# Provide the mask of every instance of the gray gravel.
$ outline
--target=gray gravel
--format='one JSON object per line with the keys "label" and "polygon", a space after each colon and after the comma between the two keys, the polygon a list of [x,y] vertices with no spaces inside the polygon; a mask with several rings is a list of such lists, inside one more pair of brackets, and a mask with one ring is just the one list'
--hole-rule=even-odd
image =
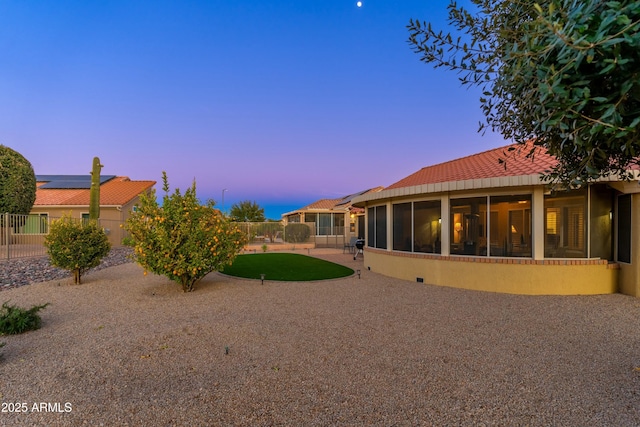
{"label": "gray gravel", "polygon": [[[0,291],[28,284],[47,281],[66,278],[72,274],[68,271],[51,266],[48,256],[41,257],[21,258],[0,261]],[[108,255],[102,259],[100,265],[84,273],[81,280],[84,280],[86,274],[90,274],[95,271],[129,262],[132,262],[128,255],[132,254],[132,249],[128,247],[120,247],[112,249]]]}
{"label": "gray gravel", "polygon": [[[200,282],[193,293],[182,293],[178,284],[153,275],[144,276],[140,266],[130,263],[93,272],[82,286],[58,280],[5,290],[2,297],[22,306],[52,302],[42,313],[43,329],[18,336],[6,336],[0,385],[1,402],[26,402],[27,413],[0,413],[0,425],[104,426],[443,426],[640,426],[640,299],[620,295],[560,297],[517,296],[452,289],[387,278],[365,269],[362,260],[355,261],[348,255],[324,253],[318,255],[362,270],[362,277],[310,283],[265,282],[235,279],[212,273]],[[35,412],[33,406],[43,401],[63,411]]]}

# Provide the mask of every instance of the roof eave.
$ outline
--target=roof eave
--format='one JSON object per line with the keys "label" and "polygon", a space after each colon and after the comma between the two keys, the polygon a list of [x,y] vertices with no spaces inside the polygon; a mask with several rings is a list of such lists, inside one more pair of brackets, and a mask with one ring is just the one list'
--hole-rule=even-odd
{"label": "roof eave", "polygon": [[544,185],[540,174],[532,174],[528,175],[512,176],[474,179],[458,181],[450,181],[438,183],[431,183],[383,190],[377,193],[365,194],[354,199],[353,205],[357,207],[363,207],[366,202],[385,199],[418,195],[440,193],[455,191],[476,190],[491,188],[498,188],[522,186]]}

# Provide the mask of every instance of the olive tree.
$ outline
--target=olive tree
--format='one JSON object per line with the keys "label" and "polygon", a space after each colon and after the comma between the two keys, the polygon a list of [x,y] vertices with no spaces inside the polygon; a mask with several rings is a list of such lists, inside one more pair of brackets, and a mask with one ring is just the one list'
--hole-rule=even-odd
{"label": "olive tree", "polygon": [[442,32],[424,21],[410,20],[408,27],[410,44],[422,61],[458,72],[462,84],[481,87],[483,94],[479,102],[487,121],[480,124],[480,131],[489,128],[519,143],[533,142],[533,146],[524,153],[533,157],[539,149],[558,158],[558,165],[545,174],[545,179],[576,187],[598,178],[614,175],[627,179],[629,167],[638,164],[640,146],[640,2],[627,0],[605,2],[598,0],[541,0],[536,3],[524,0],[471,0],[472,9],[459,6],[453,1],[449,6],[449,22],[454,32]]}

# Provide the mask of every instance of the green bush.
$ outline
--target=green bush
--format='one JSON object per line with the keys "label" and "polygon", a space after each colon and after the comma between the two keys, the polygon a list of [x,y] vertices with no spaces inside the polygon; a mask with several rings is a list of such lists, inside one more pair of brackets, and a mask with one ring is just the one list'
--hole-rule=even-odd
{"label": "green bush", "polygon": [[285,240],[290,243],[300,243],[308,241],[311,234],[310,229],[306,224],[300,223],[289,223],[285,228]]}
{"label": "green bush", "polygon": [[2,304],[2,310],[0,310],[0,334],[10,334],[8,335],[19,334],[31,330],[39,329],[41,325],[41,317],[36,313],[50,304],[48,303],[33,307],[27,310],[16,306],[8,305],[8,301]]}
{"label": "green bush", "polygon": [[254,228],[255,233],[259,236],[263,236],[267,239],[269,239],[268,242],[274,243],[277,239],[282,238],[282,233],[284,229],[281,222],[264,222],[256,225]]}
{"label": "green bush", "polygon": [[81,275],[87,270],[100,264],[101,259],[109,253],[111,246],[103,229],[95,220],[80,221],[64,215],[61,219],[52,222],[49,233],[44,240],[52,265],[74,272],[74,283],[81,284]]}
{"label": "green bush", "polygon": [[224,217],[221,212],[213,207],[213,202],[201,205],[196,195],[195,183],[182,195],[178,188],[170,196],[166,172],[163,177],[165,195],[161,207],[157,202],[154,190],[149,194],[142,194],[137,211],[126,221],[125,228],[130,234],[133,241],[134,259],[145,269],[159,275],[163,275],[180,284],[184,292],[191,292],[197,281],[212,271],[219,271],[234,260],[247,242],[246,236],[235,223]]}
{"label": "green bush", "polygon": [[29,214],[36,198],[36,179],[33,168],[30,162],[19,153],[4,145],[0,145],[0,213],[21,214]]}

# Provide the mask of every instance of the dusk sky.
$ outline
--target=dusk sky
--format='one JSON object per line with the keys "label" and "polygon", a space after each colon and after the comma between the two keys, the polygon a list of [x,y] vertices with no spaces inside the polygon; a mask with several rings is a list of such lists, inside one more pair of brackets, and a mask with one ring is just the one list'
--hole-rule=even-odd
{"label": "dusk sky", "polygon": [[225,208],[247,199],[264,207],[268,218],[279,219],[280,215],[322,198],[335,198],[373,187],[389,185],[423,167],[507,144],[499,135],[476,133],[480,119],[479,91],[462,87],[455,73],[423,64],[407,43],[409,18],[427,20],[446,30],[447,0],[364,0],[361,8],[352,0],[281,1],[253,0],[166,1],[4,0],[0,2],[0,143],[20,152],[32,163],[36,174],[89,174],[94,155],[101,158],[103,174],[158,181],[157,192],[162,195],[161,173],[166,170],[172,188],[186,189],[195,178],[200,199],[214,198],[220,207],[223,188]]}

